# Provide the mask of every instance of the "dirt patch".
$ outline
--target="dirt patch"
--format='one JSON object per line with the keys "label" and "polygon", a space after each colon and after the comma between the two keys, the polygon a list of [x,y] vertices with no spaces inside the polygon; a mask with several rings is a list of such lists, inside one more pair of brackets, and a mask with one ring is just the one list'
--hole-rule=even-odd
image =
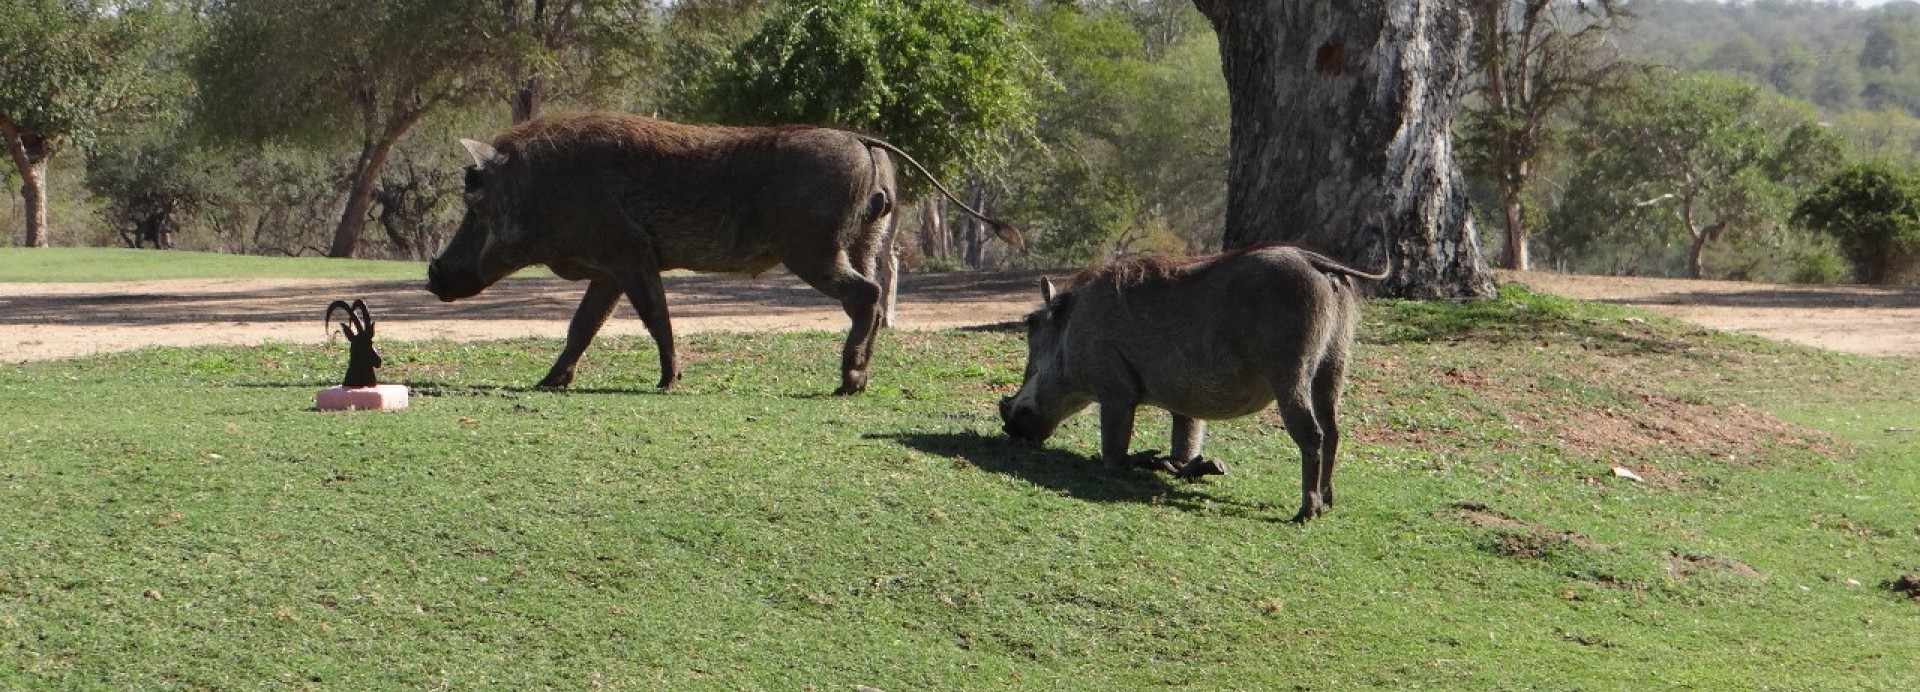
{"label": "dirt patch", "polygon": [[[1553,429],[1555,439],[1573,450],[1595,458],[1644,463],[1646,450],[1710,457],[1727,462],[1748,462],[1772,445],[1805,443],[1817,433],[1737,403],[1725,406],[1693,403],[1639,390],[1631,394],[1639,403],[1638,408],[1604,407],[1594,408],[1566,407],[1547,412],[1518,408],[1511,412],[1519,426],[1536,430]],[[1635,468],[1659,485],[1660,470]]]}
{"label": "dirt patch", "polygon": [[1759,570],[1737,560],[1713,556],[1678,552],[1669,553],[1669,558],[1665,564],[1667,572],[1674,577],[1682,578],[1704,572],[1725,572],[1741,576],[1762,580],[1767,579],[1767,575]]}
{"label": "dirt patch", "polygon": [[1851,285],[1816,286],[1630,277],[1608,277],[1531,272],[1500,272],[1500,281],[1521,283],[1532,289],[1565,297],[1632,305],[1714,329],[1755,335],[1844,352],[1884,356],[1920,356],[1920,286],[1883,287]]}
{"label": "dirt patch", "polygon": [[1389,420],[1385,424],[1353,427],[1350,433],[1357,441],[1423,450],[1432,454],[1465,456],[1487,447],[1514,450],[1550,449],[1552,453],[1595,463],[1593,482],[1605,482],[1615,467],[1632,472],[1631,480],[1656,488],[1679,489],[1692,480],[1671,465],[1672,460],[1709,458],[1724,464],[1746,464],[1784,448],[1824,451],[1831,442],[1824,435],[1743,405],[1689,401],[1656,392],[1626,376],[1583,378],[1585,391],[1576,393],[1549,382],[1565,374],[1521,365],[1495,371],[1413,363],[1397,356],[1367,361],[1374,373],[1356,374],[1350,386],[1367,394],[1363,400],[1404,399],[1408,393],[1394,393],[1408,382],[1445,383],[1445,390],[1412,393],[1427,400],[1422,408],[1466,420],[1433,422],[1417,417]]}
{"label": "dirt patch", "polygon": [[1537,559],[1545,557],[1558,545],[1571,545],[1587,550],[1603,550],[1604,546],[1577,532],[1555,530],[1545,526],[1516,518],[1477,502],[1465,502],[1452,505],[1442,516],[1478,528],[1489,530],[1494,538],[1490,551],[1505,557]]}
{"label": "dirt patch", "polygon": [[[364,298],[372,308],[385,340],[437,339],[468,340],[519,337],[560,338],[585,285],[556,279],[516,279],[463,302],[439,303],[415,281],[241,280],[190,280],[76,284],[0,283],[0,362],[69,357],[158,345],[250,345],[264,342],[317,343],[326,340],[319,315],[333,298]],[[1920,288],[1816,287],[1508,272],[1500,278],[1558,295],[1636,305],[1712,328],[1749,333],[1848,352],[1920,357]],[[776,273],[756,278],[725,276],[673,276],[665,281],[676,332],[723,331],[844,330],[847,319],[837,305],[788,274]],[[903,329],[928,329],[995,324],[1017,320],[1037,304],[1036,279],[1047,272],[1021,272],[908,275],[902,280],[896,324]],[[604,330],[612,336],[645,333],[630,310],[621,310]]]}
{"label": "dirt patch", "polygon": [[1904,574],[1897,578],[1883,583],[1883,587],[1917,602],[1920,602],[1920,574]]}

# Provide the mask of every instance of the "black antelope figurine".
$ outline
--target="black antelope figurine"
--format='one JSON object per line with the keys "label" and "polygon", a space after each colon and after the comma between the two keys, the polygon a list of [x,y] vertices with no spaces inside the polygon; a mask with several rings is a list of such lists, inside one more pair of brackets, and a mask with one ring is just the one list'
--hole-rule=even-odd
{"label": "black antelope figurine", "polygon": [[345,310],[350,322],[339,323],[342,333],[350,343],[349,362],[341,385],[348,388],[374,387],[378,385],[374,370],[382,365],[382,358],[373,345],[375,325],[363,301],[356,299],[350,304],[342,300],[335,300],[329,305],[325,317],[325,322],[332,322],[334,310]]}

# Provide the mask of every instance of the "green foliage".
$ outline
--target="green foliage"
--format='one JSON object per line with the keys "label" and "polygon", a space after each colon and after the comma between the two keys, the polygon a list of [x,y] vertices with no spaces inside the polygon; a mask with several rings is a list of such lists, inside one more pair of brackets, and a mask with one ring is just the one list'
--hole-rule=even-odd
{"label": "green foliage", "polygon": [[[1071,265],[1119,252],[1140,251],[1199,252],[1217,248],[1224,217],[1228,105],[1217,45],[1211,30],[1199,29],[1155,43],[1135,32],[1139,17],[1114,6],[1096,10],[1057,7],[1035,11],[1029,16],[1038,33],[1050,38],[1037,46],[1052,78],[1043,91],[1037,138],[1043,146],[1020,152],[1007,184],[1016,192],[1006,212],[1028,224],[1034,253],[1045,262]],[[1158,26],[1189,26],[1167,17]]]}
{"label": "green foliage", "polygon": [[503,43],[486,35],[496,12],[483,0],[383,0],[356,4],[353,11],[302,0],[234,0],[216,5],[208,41],[197,50],[194,66],[202,97],[198,114],[205,132],[217,139],[247,142],[292,142],[318,146],[356,144],[377,139],[409,114],[430,110],[438,105],[470,103],[488,95],[497,82]]}
{"label": "green foliage", "polygon": [[545,0],[496,0],[493,11],[499,24],[483,34],[504,67],[500,77],[511,87],[508,102],[515,122],[535,115],[547,100],[595,103],[614,101],[620,92],[643,80],[660,54],[659,36],[653,30],[652,15],[660,9],[657,0],[614,0],[549,2]]}
{"label": "green foliage", "polygon": [[1793,222],[1829,236],[1837,242],[1861,280],[1868,283],[1889,283],[1909,274],[1920,262],[1920,172],[1879,162],[1866,162],[1845,167],[1806,196],[1793,212]]}
{"label": "green foliage", "polygon": [[[992,404],[1020,379],[1020,338],[999,332],[889,333],[875,357],[875,388],[857,398],[819,397],[836,368],[839,334],[691,334],[685,388],[661,395],[649,387],[654,354],[644,338],[608,339],[572,392],[526,391],[560,345],[552,340],[386,343],[383,379],[412,385],[408,410],[338,414],[307,411],[314,390],[336,382],[345,349],[338,344],[152,350],[0,368],[0,410],[59,413],[0,418],[0,688],[179,687],[763,689],[1549,689],[1909,689],[1919,683],[1909,655],[1920,608],[1878,585],[1916,567],[1911,432],[1916,373],[1901,360],[1845,357],[1713,335],[1632,312],[1506,289],[1498,301],[1381,304],[1369,310],[1346,401],[1338,509],[1306,528],[1285,523],[1298,492],[1297,454],[1278,420],[1262,414],[1212,426],[1209,447],[1234,473],[1197,484],[1099,468],[1095,416],[1076,417],[1045,447],[1011,446],[999,436]],[[1653,443],[1646,431],[1673,431],[1678,414],[1735,448],[1678,436]],[[1568,433],[1580,422],[1640,441],[1616,448]],[[1136,445],[1163,446],[1166,417],[1147,412]],[[1724,433],[1742,420],[1763,420],[1781,434]],[[1612,466],[1635,468],[1649,483],[1615,478]]]}
{"label": "green foliage", "polygon": [[[1841,159],[1840,141],[1812,120],[1811,114],[1732,78],[1699,74],[1650,79],[1643,87],[1592,108],[1583,123],[1579,148],[1582,157],[1569,182],[1578,195],[1569,195],[1557,210],[1548,237],[1571,256],[1584,257],[1585,269],[1611,272],[1704,275],[1707,245],[1724,237],[1776,249],[1794,242],[1783,234],[1797,188],[1819,179]],[[1752,272],[1749,265],[1720,269],[1727,274]]]}
{"label": "green foliage", "polygon": [[[123,138],[95,150],[89,158],[85,183],[89,191],[105,200],[103,219],[134,247],[148,240],[157,242],[179,231],[186,217],[194,213],[218,195],[218,183],[209,173],[210,165],[190,143],[171,132],[144,138]],[[142,234],[165,235],[148,239]],[[164,241],[171,246],[171,237]]]}
{"label": "green foliage", "polygon": [[140,78],[149,49],[147,23],[154,21],[157,12],[137,3],[110,14],[99,0],[9,0],[0,6],[0,77],[0,120],[41,140],[49,155],[63,144],[85,145],[112,123],[111,117],[152,106],[152,93]]}
{"label": "green foliage", "polygon": [[[1025,47],[1026,39],[1001,13],[979,9],[962,0],[928,0],[910,3],[877,3],[870,0],[827,0],[780,2],[757,32],[693,85],[705,91],[688,97],[702,117],[733,124],[813,123],[873,132],[906,150],[942,179],[955,179],[963,169],[988,170],[1004,159],[1006,143],[1031,127],[1034,108],[1032,87],[1037,71]],[[903,176],[903,184],[914,190],[928,190],[915,176]]]}

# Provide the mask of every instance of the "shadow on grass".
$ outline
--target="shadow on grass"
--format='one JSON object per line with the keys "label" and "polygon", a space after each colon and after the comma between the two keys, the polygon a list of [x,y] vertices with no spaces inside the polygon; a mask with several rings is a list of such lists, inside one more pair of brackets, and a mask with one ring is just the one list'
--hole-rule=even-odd
{"label": "shadow on grass", "polygon": [[1282,523],[1292,517],[1265,503],[1248,503],[1219,497],[1202,491],[1208,481],[1181,481],[1149,471],[1136,469],[1110,470],[1095,458],[1059,449],[1028,446],[999,437],[970,431],[937,433],[915,432],[867,435],[869,439],[889,439],[913,449],[971,465],[982,470],[1012,477],[1061,494],[1088,502],[1155,504],[1183,510]]}
{"label": "shadow on grass", "polygon": [[[528,385],[478,385],[456,384],[433,381],[392,381],[382,380],[381,384],[397,384],[406,385],[413,396],[428,397],[475,397],[531,394],[580,395],[619,395],[648,394],[663,395],[669,393],[651,386],[626,388],[620,387],[541,388]],[[300,381],[266,381],[236,382],[233,386],[247,388],[281,389],[286,388],[308,389],[316,387],[325,388],[338,384],[337,380],[320,381],[304,380]]]}

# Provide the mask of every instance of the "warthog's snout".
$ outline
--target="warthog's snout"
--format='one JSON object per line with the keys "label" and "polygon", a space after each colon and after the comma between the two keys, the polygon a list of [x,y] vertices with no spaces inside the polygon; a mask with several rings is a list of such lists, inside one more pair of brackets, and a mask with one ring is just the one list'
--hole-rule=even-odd
{"label": "warthog's snout", "polygon": [[1046,435],[1040,432],[1045,427],[1037,422],[1037,412],[1027,409],[1022,409],[1016,406],[1012,397],[1000,399],[999,412],[1003,422],[1003,431],[1013,440],[1031,443],[1037,443],[1044,440]]}
{"label": "warthog's snout", "polygon": [[449,285],[441,268],[437,261],[429,264],[427,271],[427,283],[426,288],[442,302],[450,302],[477,294],[478,290],[464,292]]}

